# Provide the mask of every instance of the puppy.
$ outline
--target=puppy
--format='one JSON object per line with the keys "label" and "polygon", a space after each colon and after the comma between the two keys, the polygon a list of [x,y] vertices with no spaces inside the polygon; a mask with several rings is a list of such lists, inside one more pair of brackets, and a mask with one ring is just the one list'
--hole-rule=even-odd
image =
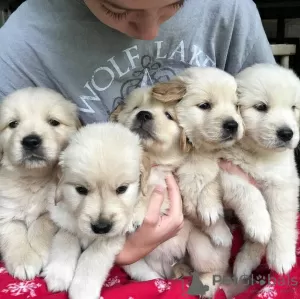
{"label": "puppy", "polygon": [[91,299],[98,298],[103,284],[115,260],[115,256],[121,251],[127,233],[133,232],[140,223],[133,221],[138,202],[141,190],[140,182],[147,180],[143,178],[142,155],[142,149],[138,136],[120,124],[105,123],[88,125],[75,134],[60,159],[61,175],[56,194],[56,205],[51,208],[51,218],[60,228],[54,239],[48,265],[44,268],[44,275],[49,291],[68,291],[71,299]]}
{"label": "puppy", "polygon": [[[144,149],[150,161],[150,165],[162,168],[166,171],[174,172],[185,160],[188,154],[189,145],[186,140],[179,125],[178,125],[174,102],[164,102],[156,99],[157,95],[154,92],[157,86],[152,87],[148,87],[137,89],[130,94],[125,103],[119,106],[112,114],[110,120],[113,121],[118,121],[140,136]],[[202,282],[210,286],[209,290],[205,296],[211,297],[217,288],[217,284],[213,284],[213,275],[222,275],[226,270],[228,265],[229,253],[228,248],[219,247],[213,244],[207,234],[203,233],[200,228],[196,227],[187,219],[185,219],[183,229],[179,232],[177,236],[170,239],[159,246],[143,259],[131,265],[123,267],[132,278],[139,280],[148,280],[156,278],[170,278],[174,275],[172,266],[185,256],[186,251],[190,254],[190,258],[192,267],[202,274],[200,278]],[[229,239],[231,238],[230,231],[222,226],[215,232],[229,233]],[[219,233],[216,233],[216,240]]]}
{"label": "puppy", "polygon": [[152,87],[142,87],[144,88],[139,88],[130,93],[126,100],[126,102],[119,105],[110,117],[110,121],[115,122],[119,122],[132,131],[139,135],[144,149],[147,154],[148,159],[150,159],[152,164],[159,165],[170,166],[169,169],[172,170],[180,165],[185,158],[188,151],[185,140],[181,140],[182,136],[182,130],[178,125],[173,103],[164,103],[161,101],[155,100],[152,96]]}
{"label": "puppy", "polygon": [[0,142],[2,149],[2,157],[0,171],[0,251],[7,269],[10,274],[19,279],[31,279],[40,273],[41,268],[47,261],[50,245],[56,228],[49,218],[46,205],[54,199],[56,179],[56,166],[60,152],[66,145],[70,136],[77,130],[79,123],[77,116],[76,106],[54,91],[42,88],[27,88],[15,92],[6,97],[1,103],[0,110]]}
{"label": "puppy", "polygon": [[[212,236],[214,243],[218,245],[231,246],[232,236],[223,218],[222,191],[220,187],[218,159],[218,151],[223,148],[232,146],[237,140],[241,139],[243,132],[242,120],[237,108],[236,82],[232,76],[216,68],[201,68],[191,67],[167,83],[161,83],[153,88],[153,96],[162,101],[176,105],[175,109],[178,121],[184,132],[184,138],[190,149],[188,157],[176,172],[179,180],[179,185],[183,198],[184,214],[192,221],[206,227],[206,233]],[[218,230],[227,227],[227,235],[222,236]]]}
{"label": "puppy", "polygon": [[[262,256],[266,253],[267,262],[271,268],[280,274],[287,274],[296,262],[296,246],[297,234],[296,225],[298,206],[298,193],[299,183],[294,158],[294,149],[299,141],[300,81],[292,71],[276,65],[257,64],[242,71],[236,78],[238,83],[239,105],[245,128],[245,136],[229,151],[224,151],[221,156],[239,166],[255,180],[258,188],[227,173],[222,172],[222,179],[224,190],[224,199],[227,205],[234,209],[244,224],[249,223],[245,228],[248,239],[235,260],[234,273],[238,278],[244,275],[250,275],[252,270],[260,264]],[[264,207],[266,203],[270,216],[266,215]],[[253,237],[260,240],[262,242],[253,242]],[[265,201],[263,205],[261,198]]]}

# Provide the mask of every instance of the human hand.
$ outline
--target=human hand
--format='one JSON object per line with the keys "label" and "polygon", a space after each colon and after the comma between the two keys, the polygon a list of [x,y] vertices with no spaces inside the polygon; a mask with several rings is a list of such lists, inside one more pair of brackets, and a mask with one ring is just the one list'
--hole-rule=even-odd
{"label": "human hand", "polygon": [[152,193],[146,215],[142,224],[136,232],[129,236],[121,253],[116,257],[116,263],[122,265],[132,264],[148,254],[162,243],[176,235],[181,229],[183,225],[182,200],[178,186],[173,175],[169,175],[166,179],[167,190],[170,203],[170,207],[168,211],[165,215],[162,215],[160,211],[164,199],[165,191],[165,187],[157,186]]}
{"label": "human hand", "polygon": [[219,167],[223,170],[233,175],[236,175],[247,181],[251,184],[257,187],[258,187],[256,181],[250,176],[242,170],[239,166],[235,165],[229,161],[222,159],[219,162]]}

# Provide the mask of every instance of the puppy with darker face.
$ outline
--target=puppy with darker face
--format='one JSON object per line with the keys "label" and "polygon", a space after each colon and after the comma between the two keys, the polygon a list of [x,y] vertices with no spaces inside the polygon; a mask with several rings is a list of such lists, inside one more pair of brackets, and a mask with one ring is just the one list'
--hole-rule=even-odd
{"label": "puppy with darker face", "polygon": [[[124,267],[127,273],[133,278],[139,280],[147,280],[157,278],[171,278],[173,274],[173,265],[184,257],[187,251],[191,257],[191,266],[201,274],[201,281],[206,284],[210,285],[209,291],[204,296],[211,297],[217,288],[217,284],[213,285],[212,275],[223,275],[227,269],[230,252],[230,246],[216,246],[224,243],[231,244],[231,234],[225,222],[221,220],[214,224],[214,229],[203,226],[201,222],[197,228],[190,220],[185,219],[183,229],[174,237],[163,243],[154,250],[143,259],[131,265]],[[167,171],[173,172],[184,163],[188,157],[190,144],[187,141],[182,129],[179,125],[175,109],[176,103],[172,101],[168,102],[159,99],[157,95],[153,91],[157,91],[159,86],[155,85],[152,87],[141,88],[132,92],[123,104],[116,109],[111,116],[111,121],[118,121],[139,135],[143,146],[153,168],[157,168]],[[174,84],[172,88],[173,93],[178,92],[185,92],[185,86]],[[198,240],[196,244],[194,240]]]}
{"label": "puppy with darker face", "polygon": [[41,268],[47,261],[50,246],[56,227],[49,218],[47,211],[48,204],[54,199],[56,180],[56,167],[60,153],[66,146],[71,135],[76,131],[80,124],[78,119],[76,106],[54,91],[42,88],[27,88],[15,92],[6,97],[0,104],[0,143],[3,151],[0,170],[0,250],[6,266],[10,274],[20,279],[31,279],[40,273]]}
{"label": "puppy with darker face", "polygon": [[185,157],[184,148],[186,144],[180,142],[182,131],[177,122],[177,119],[173,103],[165,103],[156,100],[151,96],[152,89],[149,87],[144,87],[135,90],[130,94],[126,100],[126,103],[120,105],[110,116],[110,120],[121,123],[132,131],[138,134],[142,142],[143,147],[154,164],[159,164],[168,165],[172,168],[176,167],[181,164]]}
{"label": "puppy with darker face", "polygon": [[144,173],[142,165],[142,149],[138,136],[120,124],[105,123],[107,124],[93,124],[83,127],[71,140],[69,146],[65,149],[60,158],[61,175],[56,194],[56,205],[50,210],[52,219],[60,228],[53,241],[49,262],[43,272],[49,291],[68,291],[70,299],[91,299],[98,298],[103,284],[115,260],[115,256],[120,252],[125,241],[126,234],[134,231],[143,220],[143,210],[137,213],[139,199],[142,195],[141,191]]}
{"label": "puppy with darker face", "polygon": [[[234,274],[238,277],[249,274],[260,264],[262,256],[266,254],[268,265],[279,274],[287,274],[296,262],[296,243],[298,234],[296,227],[298,208],[298,195],[299,181],[295,165],[293,149],[298,145],[299,137],[300,81],[292,71],[276,65],[258,64],[241,71],[236,77],[238,85],[239,105],[245,128],[245,136],[229,151],[222,151],[222,157],[239,166],[256,181],[256,187],[247,182],[225,172],[221,175],[224,192],[224,200],[229,207],[233,208],[244,225],[247,241],[236,258],[234,269]],[[267,205],[268,213],[264,212]]]}

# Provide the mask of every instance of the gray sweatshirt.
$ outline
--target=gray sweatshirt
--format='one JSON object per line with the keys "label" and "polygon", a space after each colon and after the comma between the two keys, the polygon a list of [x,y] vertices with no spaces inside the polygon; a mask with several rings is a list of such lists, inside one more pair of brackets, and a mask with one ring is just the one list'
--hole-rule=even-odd
{"label": "gray sweatshirt", "polygon": [[207,67],[212,66],[222,69],[234,75],[244,68],[255,63],[266,62],[274,63],[274,59],[262,26],[258,12],[252,0],[188,0],[179,12],[162,25],[158,37],[151,41],[146,41],[133,39],[101,23],[89,10],[81,0],[27,0],[9,19],[0,30],[0,98],[17,89],[29,86],[43,86],[57,90],[78,105],[82,120],[86,123],[107,121],[109,113],[135,88],[168,80],[184,69],[193,66]]}

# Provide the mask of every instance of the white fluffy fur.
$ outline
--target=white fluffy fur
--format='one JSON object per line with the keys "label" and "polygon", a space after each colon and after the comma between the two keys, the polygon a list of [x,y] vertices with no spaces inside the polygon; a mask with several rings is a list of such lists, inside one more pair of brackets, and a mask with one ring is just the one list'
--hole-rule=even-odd
{"label": "white fluffy fur", "polygon": [[[177,104],[175,110],[177,117],[177,121],[182,128],[190,150],[187,157],[177,170],[179,185],[183,198],[184,212],[188,218],[202,227],[216,245],[221,245],[227,247],[231,246],[232,237],[229,229],[224,220],[223,215],[222,191],[220,187],[218,159],[218,151],[223,148],[230,147],[243,136],[242,120],[237,108],[237,84],[232,76],[216,68],[199,68],[191,67],[167,83],[158,84],[154,89],[154,96],[167,103]],[[230,121],[236,125],[236,131],[231,133],[223,126]]]}
{"label": "white fluffy fur", "polygon": [[[114,262],[116,256],[122,248],[125,240],[126,234],[133,231],[144,220],[140,216],[140,223],[133,223],[133,217],[140,214],[135,212],[140,194],[140,181],[142,157],[142,150],[138,136],[120,124],[105,123],[88,125],[75,134],[66,150],[61,155],[60,164],[62,171],[61,178],[58,186],[56,199],[57,203],[51,211],[51,216],[60,229],[54,240],[49,262],[43,273],[49,290],[54,291],[68,291],[70,299],[91,299],[98,298],[103,284]],[[110,231],[100,234],[92,229],[92,225],[97,223],[100,219],[111,222],[112,226]],[[127,186],[123,193],[116,192],[120,186]],[[86,188],[86,194],[80,194],[81,188]],[[81,247],[84,250],[81,254]]]}
{"label": "white fluffy fur", "polygon": [[[184,207],[187,214],[194,219],[200,219],[209,227],[219,221],[223,216],[222,191],[220,188],[219,175],[218,158],[217,154],[220,149],[232,146],[237,140],[241,139],[243,132],[242,120],[237,109],[236,82],[232,76],[216,68],[190,68],[177,78],[186,84],[186,92],[181,101],[177,104],[176,109],[178,120],[193,148],[186,163],[179,168],[177,172],[180,187],[184,200]],[[226,131],[223,127],[225,122],[230,120],[236,122],[237,130],[235,134],[225,135]],[[202,109],[203,105],[209,105],[210,109]]]}
{"label": "white fluffy fur", "polygon": [[[167,103],[154,99],[152,89],[147,87],[136,90],[130,94],[125,103],[114,112],[111,119],[120,122],[132,130],[138,133],[141,139],[146,153],[150,160],[150,165],[157,165],[170,171],[174,171],[183,162],[187,154],[183,152],[184,142],[180,142],[182,135],[182,130],[178,125],[174,102]],[[227,269],[230,252],[229,247],[218,247],[212,244],[210,238],[198,228],[194,227],[188,219],[184,219],[184,228],[179,232],[177,236],[170,239],[159,246],[143,259],[131,265],[124,267],[127,272],[134,278],[140,280],[148,280],[161,277],[166,278],[170,278],[172,274],[172,266],[179,260],[184,257],[186,250],[190,253],[192,267],[202,274],[200,279],[211,286],[206,296],[212,296],[217,286],[213,284],[213,275],[218,274],[222,275]],[[152,120],[142,124],[138,119],[141,111],[151,113]],[[225,228],[225,233],[229,233],[229,238],[231,242],[231,236],[229,230]],[[221,233],[223,233],[224,227],[219,226]]]}
{"label": "white fluffy fur", "polygon": [[[56,230],[56,226],[51,221],[47,213],[47,204],[54,199],[56,179],[56,166],[60,152],[66,145],[71,134],[76,131],[79,121],[77,117],[76,106],[54,91],[42,88],[27,88],[15,92],[4,99],[0,107],[0,142],[3,152],[0,171],[0,250],[6,266],[10,274],[20,279],[31,279],[40,273],[41,268],[47,261],[52,238]],[[26,151],[22,143],[23,138],[33,134],[38,135],[42,141],[41,146],[35,151]],[[53,126],[53,120],[59,122],[58,126]]]}
{"label": "white fluffy fur", "polygon": [[[247,182],[227,173],[222,172],[222,180],[225,193],[224,198],[227,205],[234,209],[244,225],[248,239],[238,255],[234,267],[234,274],[238,277],[250,274],[252,270],[258,266],[264,253],[266,253],[267,261],[271,268],[281,274],[289,272],[296,260],[295,250],[297,237],[296,222],[298,207],[298,195],[299,181],[295,165],[293,150],[299,141],[300,81],[292,71],[275,65],[257,64],[241,72],[237,77],[239,97],[239,104],[245,127],[245,137],[229,151],[224,151],[222,157],[227,159],[238,165],[256,180],[259,190]],[[292,130],[293,136],[290,141],[283,142],[277,135],[277,130],[285,127]],[[258,111],[264,103],[267,107],[267,111]],[[266,211],[266,205],[270,215]]]}

